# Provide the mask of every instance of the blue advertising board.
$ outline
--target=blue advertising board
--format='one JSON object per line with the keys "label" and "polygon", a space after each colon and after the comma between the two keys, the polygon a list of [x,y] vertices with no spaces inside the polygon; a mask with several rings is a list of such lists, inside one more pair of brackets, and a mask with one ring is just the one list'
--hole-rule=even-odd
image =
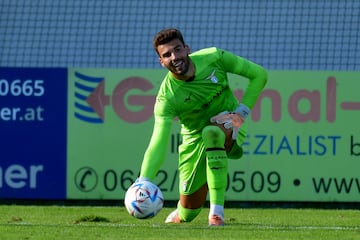
{"label": "blue advertising board", "polygon": [[45,199],[66,199],[66,166],[67,92],[67,68],[0,68],[0,198]]}

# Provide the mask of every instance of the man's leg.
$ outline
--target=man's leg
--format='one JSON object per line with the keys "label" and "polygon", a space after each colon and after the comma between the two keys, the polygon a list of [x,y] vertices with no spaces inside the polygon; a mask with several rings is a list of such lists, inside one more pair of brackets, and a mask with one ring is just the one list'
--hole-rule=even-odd
{"label": "man's leg", "polygon": [[[205,182],[210,180],[212,188],[210,196],[210,211],[209,218],[215,215],[220,215],[221,221],[223,222],[224,209],[223,209],[227,175],[227,159],[224,144],[227,145],[227,150],[233,149],[234,142],[231,138],[231,130],[226,129],[222,126],[212,126],[214,125],[204,128],[205,131],[200,142],[189,141],[192,142],[180,145],[180,161],[181,163],[179,168],[180,174],[180,200],[178,204],[178,208],[169,215],[165,222],[170,223],[178,223],[193,220],[200,212],[205,202],[208,191],[208,186]],[[220,158],[226,158],[226,161],[220,161],[220,164],[225,164],[225,168],[216,172],[220,173],[220,175],[212,173],[207,174],[209,167],[209,161],[204,162],[206,157],[210,157],[210,165],[215,165],[216,157],[217,159],[220,151]],[[182,176],[183,170],[188,173],[190,168],[192,173],[190,176]],[[196,156],[197,162],[189,161],[190,156]],[[191,187],[186,187],[186,192],[183,188],[182,182]],[[199,188],[194,192],[190,191],[192,187]],[[213,183],[219,179],[223,179],[217,183]],[[216,190],[219,185],[221,190]],[[225,142],[225,135],[228,140]],[[205,146],[199,143],[204,142]],[[204,140],[205,136],[208,140]],[[219,147],[219,151],[215,149]],[[202,181],[203,185],[199,185]]]}
{"label": "man's leg", "polygon": [[204,184],[199,190],[194,193],[190,195],[186,195],[180,194],[180,201],[178,202],[177,209],[170,214],[165,221],[167,223],[173,223],[190,222],[200,213],[205,202],[208,191],[208,189],[207,184]]}
{"label": "man's leg", "polygon": [[192,221],[201,211],[206,199],[208,191],[206,176],[206,155],[205,150],[201,136],[195,139],[192,137],[190,138],[184,137],[183,142],[179,147],[179,188],[180,198],[177,209],[170,214],[165,221],[168,223],[176,223]]}
{"label": "man's leg", "polygon": [[208,126],[203,129],[202,135],[204,143],[206,149],[207,163],[207,170],[206,168],[208,186],[210,195],[210,203],[209,224],[218,226],[224,224],[224,206],[226,185],[227,181],[228,165],[228,161],[227,154],[224,147],[226,135],[220,127],[216,126]]}

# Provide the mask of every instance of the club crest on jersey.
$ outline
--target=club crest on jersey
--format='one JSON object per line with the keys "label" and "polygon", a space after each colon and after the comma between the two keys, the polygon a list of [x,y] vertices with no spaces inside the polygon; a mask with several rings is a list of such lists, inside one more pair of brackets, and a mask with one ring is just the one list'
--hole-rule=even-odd
{"label": "club crest on jersey", "polygon": [[214,69],[212,73],[211,72],[210,76],[209,76],[205,79],[209,79],[214,83],[218,83],[218,80],[216,76],[215,77],[216,69]]}
{"label": "club crest on jersey", "polygon": [[185,181],[186,182],[182,182],[182,190],[185,191],[187,190],[187,182]]}

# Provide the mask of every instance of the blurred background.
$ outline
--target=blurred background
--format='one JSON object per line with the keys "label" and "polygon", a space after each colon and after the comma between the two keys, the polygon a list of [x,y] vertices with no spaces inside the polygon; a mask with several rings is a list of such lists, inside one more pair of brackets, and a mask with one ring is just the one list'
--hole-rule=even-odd
{"label": "blurred background", "polygon": [[215,46],[231,51],[258,63],[271,70],[360,70],[360,0],[354,0],[268,0],[236,1],[174,0],[170,1],[160,0],[101,0],[63,0],[59,1],[43,0],[2,0],[0,4],[0,67],[76,67],[99,68],[160,68],[156,55],[152,48],[152,37],[160,30],[167,27],[179,28],[193,51],[206,47]]}

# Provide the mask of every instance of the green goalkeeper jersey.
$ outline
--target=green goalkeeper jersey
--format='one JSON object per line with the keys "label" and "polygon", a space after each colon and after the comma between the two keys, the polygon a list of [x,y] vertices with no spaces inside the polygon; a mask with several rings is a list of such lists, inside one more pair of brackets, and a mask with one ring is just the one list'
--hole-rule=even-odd
{"label": "green goalkeeper jersey", "polygon": [[233,94],[229,86],[228,77],[228,73],[237,74],[249,79],[249,83],[245,91],[241,102],[248,107],[252,109],[266,82],[266,72],[262,67],[243,58],[226,51],[214,47],[205,49],[193,53],[189,56],[195,67],[195,77],[190,81],[176,80],[170,72],[166,75],[161,85],[157,95],[154,110],[154,116],[155,120],[153,132],[149,145],[145,153],[143,161],[140,175],[153,180],[157,172],[164,161],[172,123],[174,122],[174,118],[177,117],[181,124],[181,132],[184,137],[188,139],[201,137],[201,132],[204,127],[210,124],[210,118],[215,115],[223,111],[233,111],[240,104]]}

